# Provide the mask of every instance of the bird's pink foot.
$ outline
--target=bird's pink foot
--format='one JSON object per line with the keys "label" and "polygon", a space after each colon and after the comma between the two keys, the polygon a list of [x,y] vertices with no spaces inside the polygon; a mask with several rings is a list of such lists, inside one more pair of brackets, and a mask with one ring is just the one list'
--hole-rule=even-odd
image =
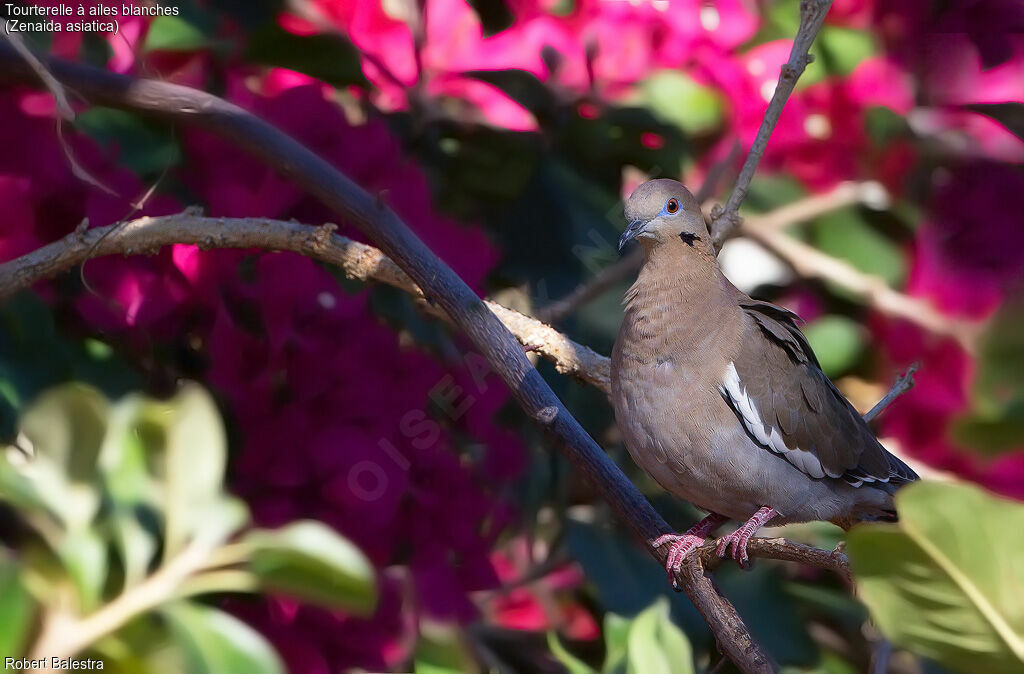
{"label": "bird's pink foot", "polygon": [[719,539],[716,554],[720,557],[725,557],[731,544],[733,548],[732,557],[742,566],[747,566],[749,561],[747,550],[747,543],[757,530],[777,514],[772,507],[764,506],[759,509],[746,523],[731,533]]}
{"label": "bird's pink foot", "polygon": [[706,537],[686,533],[682,534],[666,534],[661,536],[652,543],[655,548],[667,543],[671,543],[665,564],[670,582],[674,582],[675,575],[680,569],[683,561],[688,554],[705,543]]}
{"label": "bird's pink foot", "polygon": [[670,583],[676,588],[675,576],[679,571],[687,555],[704,543],[708,534],[728,519],[715,513],[711,513],[706,517],[683,534],[665,534],[652,541],[651,545],[656,548],[666,544],[670,544],[665,566]]}

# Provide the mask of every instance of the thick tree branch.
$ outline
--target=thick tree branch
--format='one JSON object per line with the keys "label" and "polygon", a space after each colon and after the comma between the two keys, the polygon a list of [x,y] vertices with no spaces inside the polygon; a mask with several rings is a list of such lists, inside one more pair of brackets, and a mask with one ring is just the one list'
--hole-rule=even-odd
{"label": "thick tree branch", "polygon": [[[335,234],[333,224],[316,227],[266,218],[210,218],[184,213],[170,216],[144,217],[116,225],[76,231],[20,258],[0,264],[0,300],[43,279],[50,278],[94,257],[155,253],[162,247],[175,244],[191,244],[206,248],[255,248],[292,251],[341,268],[348,277],[356,280],[381,282],[404,291],[420,299],[425,297],[418,285],[389,258],[378,249]],[[537,320],[485,299],[485,303],[519,341],[551,361],[560,373],[575,377],[609,394],[609,360]],[[424,302],[425,311],[452,323],[447,314],[431,303]]]}
{"label": "thick tree branch", "polygon": [[[172,121],[198,126],[237,145],[296,182],[347,221],[360,228],[420,287],[426,299],[440,306],[508,386],[525,413],[545,428],[559,449],[598,490],[619,517],[655,558],[664,564],[666,551],[652,547],[651,542],[672,529],[574,418],[532,366],[518,342],[476,294],[413,233],[396,214],[318,156],[281,131],[240,108],[207,93],[172,84],[126,77],[91,67],[51,59],[44,62],[52,75],[66,85],[73,81],[76,92],[90,102],[134,110]],[[715,634],[724,652],[744,672],[771,672],[773,667],[729,601],[719,593],[696,558],[684,565],[678,581]],[[0,44],[0,81],[34,84],[36,74],[15,51]]]}
{"label": "thick tree branch", "polygon": [[724,208],[715,208],[712,213],[713,218],[711,233],[715,246],[719,248],[741,221],[737,211],[747,194],[751,181],[785,105],[799,78],[813,58],[809,51],[824,21],[833,0],[800,0],[800,25],[792,46],[788,62],[782,66],[779,80],[754,141],[744,163],[736,184]]}

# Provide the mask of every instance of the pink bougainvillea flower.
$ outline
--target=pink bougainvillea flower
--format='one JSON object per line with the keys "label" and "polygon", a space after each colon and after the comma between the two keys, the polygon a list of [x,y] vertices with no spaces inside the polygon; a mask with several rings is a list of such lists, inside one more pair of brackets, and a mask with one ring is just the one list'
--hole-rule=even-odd
{"label": "pink bougainvillea flower", "polygon": [[[600,636],[600,630],[591,613],[579,604],[570,593],[583,582],[582,573],[576,564],[566,564],[537,580],[494,595],[487,603],[487,612],[491,619],[504,628],[527,631],[539,631],[558,630],[570,639],[579,640],[591,640]],[[506,552],[497,552],[492,555],[493,566],[503,584],[516,584],[529,569],[529,558],[526,552],[527,542],[525,538],[516,538],[505,546]],[[514,563],[513,558],[523,560],[521,564]]]}
{"label": "pink bougainvillea flower", "polygon": [[[408,94],[417,80],[431,97],[459,99],[472,105],[488,123],[516,130],[536,129],[534,117],[495,87],[465,76],[465,71],[520,69],[556,86],[581,93],[595,85],[606,96],[619,97],[656,67],[678,67],[693,61],[710,61],[750,39],[760,22],[741,0],[730,0],[711,5],[694,0],[644,3],[581,1],[566,15],[553,14],[543,3],[521,2],[512,4],[513,26],[487,37],[476,14],[463,0],[432,0],[424,5],[423,15],[390,13],[388,4],[364,0],[346,4],[319,0],[307,5],[307,16],[282,15],[280,25],[299,34],[307,34],[324,22],[345,33],[362,52],[364,72],[375,86],[374,103],[387,110],[408,107]],[[414,27],[425,21],[417,55]]]}
{"label": "pink bougainvillea flower", "polygon": [[1024,175],[1014,167],[988,161],[976,161],[959,167],[943,176],[934,197],[928,220],[921,226],[916,242],[917,248],[908,284],[910,293],[924,296],[948,313],[980,318],[987,316],[996,308],[1006,293],[1024,283],[1024,230],[1006,225],[1020,216],[1020,195],[1024,193]]}

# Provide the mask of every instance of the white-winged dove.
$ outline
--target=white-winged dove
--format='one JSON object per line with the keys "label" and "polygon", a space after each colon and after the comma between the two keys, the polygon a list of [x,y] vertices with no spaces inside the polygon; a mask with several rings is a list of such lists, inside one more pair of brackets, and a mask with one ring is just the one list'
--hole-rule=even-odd
{"label": "white-winged dove", "polygon": [[632,458],[666,490],[711,513],[686,533],[661,536],[654,545],[671,544],[666,566],[671,576],[687,555],[728,518],[746,522],[735,531],[719,539],[717,555],[724,556],[732,544],[732,555],[741,565],[747,562],[746,542],[768,520],[778,524],[827,519],[845,528],[862,519],[894,519],[893,493],[901,485],[918,478],[912,470],[880,445],[866,423],[823,373],[792,312],[742,293],[722,274],[698,202],[684,186],[673,180],[652,180],[638,187],[626,203],[627,226],[618,248],[637,238],[647,257],[636,281],[625,296],[626,313],[613,350],[611,365],[612,400],[617,421]]}

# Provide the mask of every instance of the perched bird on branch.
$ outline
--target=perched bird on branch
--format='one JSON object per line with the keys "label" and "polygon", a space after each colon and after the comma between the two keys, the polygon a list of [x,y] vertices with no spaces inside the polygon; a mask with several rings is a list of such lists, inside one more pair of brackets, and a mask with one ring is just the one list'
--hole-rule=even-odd
{"label": "perched bird on branch", "polygon": [[784,308],[748,297],[724,277],[698,203],[684,186],[673,180],[655,180],[642,184],[628,199],[625,210],[629,225],[619,241],[619,249],[634,238],[642,245],[646,258],[637,280],[624,297],[626,312],[611,359],[612,398],[617,421],[632,458],[669,492],[711,513],[684,534],[668,534],[654,541],[654,546],[671,545],[666,565],[671,577],[688,553],[703,544],[709,534],[728,519],[746,522],[735,531],[718,539],[717,555],[725,556],[731,544],[733,558],[746,565],[748,540],[763,524],[829,520],[845,528],[865,519],[895,519],[893,492],[918,475],[880,445],[866,423],[826,376],[797,324],[797,316]]}

